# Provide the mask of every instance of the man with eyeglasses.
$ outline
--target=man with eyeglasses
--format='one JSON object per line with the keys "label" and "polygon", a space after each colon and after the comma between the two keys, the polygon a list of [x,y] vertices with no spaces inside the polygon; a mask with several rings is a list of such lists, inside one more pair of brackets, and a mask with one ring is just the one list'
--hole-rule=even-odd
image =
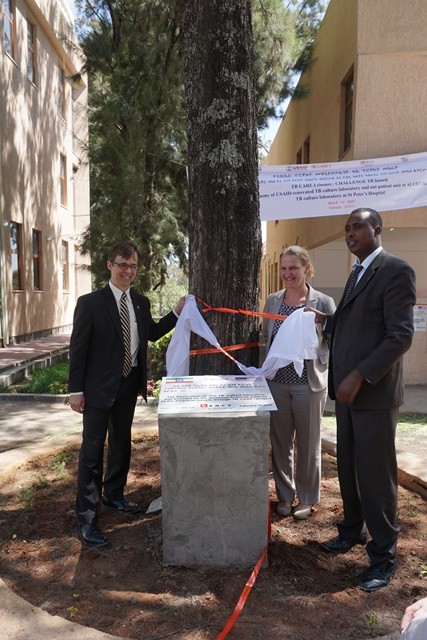
{"label": "man with eyeglasses", "polygon": [[[173,310],[157,322],[152,319],[149,299],[129,288],[136,276],[141,257],[137,246],[127,241],[119,241],[109,249],[107,265],[112,277],[105,288],[80,297],[76,306],[70,343],[69,402],[71,409],[83,414],[83,435],[78,467],[76,508],[77,522],[77,534],[82,543],[90,547],[101,547],[108,544],[107,536],[97,527],[99,504],[122,515],[134,515],[140,512],[139,506],[125,499],[124,494],[131,457],[131,429],[138,392],[146,399],[147,393],[147,356],[148,340],[155,341],[173,329],[185,302],[185,296],[181,298]],[[108,432],[108,452],[106,470],[103,477],[103,462],[104,446]]]}

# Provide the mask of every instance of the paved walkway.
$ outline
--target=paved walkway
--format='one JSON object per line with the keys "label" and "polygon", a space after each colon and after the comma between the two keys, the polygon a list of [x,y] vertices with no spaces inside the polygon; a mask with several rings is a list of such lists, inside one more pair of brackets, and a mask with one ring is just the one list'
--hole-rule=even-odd
{"label": "paved walkway", "polygon": [[[81,417],[69,409],[65,397],[31,396],[0,394],[0,491],[9,474],[13,473],[28,460],[53,450],[60,450],[67,444],[81,441]],[[8,589],[0,577],[0,640],[44,640],[48,638],[66,640],[121,640],[114,636],[96,631],[49,614],[31,605]],[[0,349],[0,381],[15,371],[36,361],[63,353],[68,347],[69,335],[60,335]],[[427,487],[427,470],[425,464],[427,456],[427,423],[417,428],[399,427],[397,440],[398,460],[399,468],[411,475],[417,476]],[[133,432],[158,432],[156,404],[152,401],[147,404],[140,400],[136,409]],[[405,389],[405,404],[401,412],[427,415],[427,388],[423,386],[412,386]],[[327,418],[322,435],[326,441],[335,442],[334,418]],[[326,413],[333,417],[334,405],[328,400]],[[397,640],[401,635],[397,632],[381,640]]]}
{"label": "paved walkway", "polygon": [[70,338],[70,334],[58,334],[19,344],[0,348],[0,373],[7,371],[40,358],[68,349]]}

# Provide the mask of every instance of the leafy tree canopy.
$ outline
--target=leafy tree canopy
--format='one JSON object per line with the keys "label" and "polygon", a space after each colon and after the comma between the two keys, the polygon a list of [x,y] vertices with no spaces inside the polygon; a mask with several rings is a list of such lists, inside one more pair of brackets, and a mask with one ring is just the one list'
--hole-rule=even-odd
{"label": "leafy tree canopy", "polygon": [[[76,0],[79,14],[78,32],[87,61],[86,67],[89,75],[90,140],[89,153],[91,168],[91,224],[84,236],[83,251],[91,254],[94,285],[101,286],[108,278],[105,262],[108,247],[119,238],[131,239],[139,246],[144,257],[136,285],[146,292],[165,283],[170,258],[177,257],[183,269],[187,267],[187,226],[186,129],[183,79],[179,43],[179,0]],[[257,89],[258,126],[265,127],[269,117],[279,114],[280,103],[291,91],[294,74],[307,60],[306,54],[321,16],[324,2],[317,0],[253,0],[253,26]]]}

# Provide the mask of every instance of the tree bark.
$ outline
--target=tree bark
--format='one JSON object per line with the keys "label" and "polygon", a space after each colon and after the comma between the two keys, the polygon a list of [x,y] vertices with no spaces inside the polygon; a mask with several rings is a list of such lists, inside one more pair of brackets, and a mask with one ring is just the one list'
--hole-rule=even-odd
{"label": "tree bark", "polygon": [[[250,0],[181,0],[181,32],[188,129],[189,227],[189,291],[212,306],[257,311],[259,302],[259,273],[261,254],[261,236],[259,211],[256,113]],[[212,312],[204,316],[222,346],[250,343],[258,339],[259,318],[249,316]],[[222,354],[192,357],[191,373],[196,374],[226,374],[239,372],[235,365]],[[235,352],[236,358],[246,364],[258,364],[258,349],[245,349]],[[198,342],[197,347],[209,346]]]}

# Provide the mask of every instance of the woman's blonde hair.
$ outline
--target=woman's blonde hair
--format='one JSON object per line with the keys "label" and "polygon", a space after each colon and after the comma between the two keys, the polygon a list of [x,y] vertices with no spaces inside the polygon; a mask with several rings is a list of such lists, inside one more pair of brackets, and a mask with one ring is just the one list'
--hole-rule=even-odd
{"label": "woman's blonde hair", "polygon": [[312,264],[310,258],[308,251],[304,248],[297,245],[293,245],[283,249],[280,255],[279,259],[280,263],[283,255],[289,255],[296,256],[302,263],[304,267],[308,266],[307,279],[312,277],[314,274],[314,269]]}

